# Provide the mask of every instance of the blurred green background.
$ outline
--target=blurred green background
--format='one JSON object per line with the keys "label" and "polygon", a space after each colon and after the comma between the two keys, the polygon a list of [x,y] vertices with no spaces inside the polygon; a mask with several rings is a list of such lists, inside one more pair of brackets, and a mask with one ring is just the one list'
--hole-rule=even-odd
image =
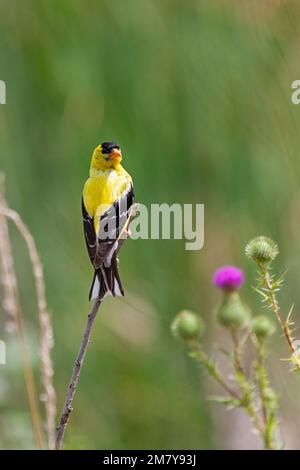
{"label": "blurred green background", "polygon": [[[184,307],[200,312],[206,318],[208,347],[225,333],[216,332],[212,309],[220,297],[211,284],[213,270],[223,263],[235,263],[246,269],[249,278],[245,293],[249,298],[256,273],[243,256],[244,244],[253,236],[263,233],[277,240],[282,250],[277,269],[290,268],[281,301],[289,308],[291,301],[300,304],[299,276],[300,272],[300,211],[299,198],[300,108],[291,104],[291,83],[300,77],[299,39],[300,5],[296,0],[281,1],[113,0],[0,0],[0,77],[7,85],[7,104],[0,107],[0,169],[5,172],[8,203],[19,212],[34,234],[44,266],[49,306],[53,315],[55,334],[55,381],[60,412],[89,307],[87,297],[92,275],[83,239],[80,202],[93,148],[103,140],[116,140],[123,148],[124,166],[133,175],[137,200],[147,205],[154,202],[205,203],[205,245],[202,251],[185,251],[183,241],[128,240],[121,255],[121,273],[127,293],[125,300],[108,299],[104,304],[96,325],[76,397],[75,408],[65,440],[66,448],[222,448],[228,445],[211,407],[207,405],[202,373],[170,335],[169,325],[174,315]],[[8,364],[0,369],[0,448],[30,448],[33,442],[17,348],[4,329],[5,320],[2,312],[0,337],[8,341]],[[27,252],[13,228],[12,236],[24,311],[31,340],[33,359],[38,373],[37,343],[38,331],[34,289]],[[296,392],[289,392],[295,384],[283,385],[278,385],[283,387],[283,401],[296,407]],[[294,420],[295,430],[300,429],[300,420]],[[260,306],[254,296],[253,308]]]}

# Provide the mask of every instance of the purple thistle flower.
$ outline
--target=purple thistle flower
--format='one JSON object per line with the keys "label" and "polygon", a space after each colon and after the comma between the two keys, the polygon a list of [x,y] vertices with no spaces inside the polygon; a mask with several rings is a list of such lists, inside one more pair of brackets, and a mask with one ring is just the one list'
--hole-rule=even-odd
{"label": "purple thistle flower", "polygon": [[219,288],[226,291],[230,291],[239,289],[244,282],[244,275],[243,271],[238,268],[234,266],[223,266],[216,270],[213,280],[214,284]]}

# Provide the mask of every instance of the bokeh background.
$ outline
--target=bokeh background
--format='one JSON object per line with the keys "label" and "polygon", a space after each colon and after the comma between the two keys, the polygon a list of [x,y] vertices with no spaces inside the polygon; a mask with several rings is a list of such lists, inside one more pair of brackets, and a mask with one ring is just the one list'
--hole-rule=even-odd
{"label": "bokeh background", "polygon": [[[280,298],[286,310],[295,302],[295,319],[299,324],[300,284],[300,108],[291,103],[291,83],[300,77],[300,6],[298,1],[186,0],[51,0],[0,0],[0,78],[7,84],[7,104],[0,107],[0,170],[5,172],[8,203],[19,212],[35,236],[45,271],[48,301],[53,317],[55,333],[54,362],[59,411],[62,406],[73,363],[89,308],[87,297],[92,275],[83,240],[80,201],[92,149],[103,140],[116,140],[123,149],[125,167],[133,175],[137,200],[147,205],[155,202],[205,203],[205,245],[202,251],[185,251],[183,241],[138,240],[126,242],[121,257],[121,273],[127,293],[125,300],[108,299],[104,304],[96,325],[76,397],[75,408],[65,439],[65,448],[156,448],[240,448],[259,445],[240,413],[225,412],[205,400],[211,385],[170,335],[169,325],[174,315],[182,308],[189,308],[202,314],[207,324],[206,347],[213,350],[216,342],[226,341],[226,333],[217,326],[212,312],[220,297],[210,282],[214,269],[223,263],[235,263],[246,270],[248,282],[243,291],[254,311],[260,310],[259,301],[250,289],[255,279],[254,267],[243,256],[244,244],[254,235],[267,234],[279,242],[281,253],[277,263],[278,272],[288,267],[287,280]],[[0,448],[31,448],[33,441],[17,345],[5,329],[5,314],[1,309],[1,338],[8,342],[8,364],[0,367]],[[270,360],[274,380],[281,393],[283,434],[288,447],[296,447],[300,428],[299,405],[300,381],[287,373],[288,365],[279,361],[286,353],[278,332]],[[12,226],[11,231],[22,299],[36,372],[38,377],[38,335],[37,310],[28,256],[21,240]]]}

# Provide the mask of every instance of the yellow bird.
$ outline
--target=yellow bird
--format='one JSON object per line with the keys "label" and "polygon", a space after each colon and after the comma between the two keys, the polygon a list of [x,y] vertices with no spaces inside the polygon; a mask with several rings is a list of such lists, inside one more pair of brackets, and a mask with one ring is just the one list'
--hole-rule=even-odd
{"label": "yellow bird", "polygon": [[119,237],[128,219],[130,209],[134,202],[134,195],[132,178],[121,165],[122,155],[119,145],[113,142],[105,142],[96,147],[92,155],[89,177],[84,186],[82,201],[82,211],[85,239],[90,259],[95,271],[93,280],[89,295],[89,300],[98,298],[102,300],[107,294],[123,296],[124,292],[118,271],[117,256],[120,246]]}

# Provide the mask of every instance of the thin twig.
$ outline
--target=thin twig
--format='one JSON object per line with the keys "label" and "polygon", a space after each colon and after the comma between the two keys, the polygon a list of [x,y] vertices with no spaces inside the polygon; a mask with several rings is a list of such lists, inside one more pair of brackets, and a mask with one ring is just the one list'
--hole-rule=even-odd
{"label": "thin twig", "polygon": [[[72,410],[72,405],[75,394],[78,381],[91,334],[93,325],[100,306],[103,299],[96,299],[90,312],[88,318],[77,357],[73,369],[71,379],[69,383],[68,390],[59,424],[56,436],[55,449],[58,450],[61,448],[65,432]],[[117,240],[118,246],[116,253],[117,255],[121,247],[128,236],[128,227],[132,220],[136,217],[138,210],[138,204],[133,204],[130,210],[128,218],[122,229],[122,230]]]}
{"label": "thin twig", "polygon": [[50,315],[47,309],[47,305],[45,291],[45,285],[42,266],[33,236],[16,211],[6,208],[3,213],[7,217],[13,221],[26,243],[32,265],[32,269],[35,281],[37,299],[39,316],[40,332],[40,360],[41,380],[43,388],[43,400],[45,404],[47,427],[47,435],[48,449],[54,449],[55,443],[56,409],[56,395],[53,380],[54,371],[51,356],[51,352],[54,343],[53,338],[53,329]]}
{"label": "thin twig", "polygon": [[64,435],[72,410],[72,405],[75,394],[78,381],[87,349],[89,342],[92,330],[93,324],[99,309],[101,303],[101,299],[96,299],[90,312],[88,318],[85,330],[82,339],[79,351],[74,365],[72,374],[70,382],[68,388],[68,390],[62,413],[57,431],[55,447],[58,451],[61,447]]}
{"label": "thin twig", "polygon": [[12,253],[6,217],[4,213],[7,208],[4,193],[4,177],[0,174],[0,259],[2,270],[2,281],[4,288],[4,295],[3,306],[6,311],[13,319],[20,344],[21,350],[21,358],[23,369],[25,384],[28,400],[35,442],[38,449],[42,449],[42,431],[39,405],[34,376],[30,360],[30,355],[25,330],[23,317],[19,299],[17,280]]}

